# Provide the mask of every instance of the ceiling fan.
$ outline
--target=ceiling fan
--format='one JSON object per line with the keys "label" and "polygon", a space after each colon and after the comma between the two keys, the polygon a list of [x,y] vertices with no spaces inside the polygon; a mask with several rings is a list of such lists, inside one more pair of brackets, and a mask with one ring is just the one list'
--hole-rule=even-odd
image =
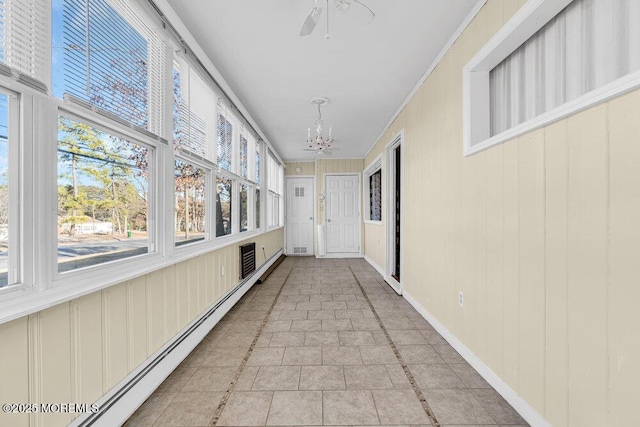
{"label": "ceiling fan", "polygon": [[[375,17],[375,13],[367,6],[359,0],[324,0],[324,4],[327,11],[326,15],[327,29],[324,39],[328,39],[332,37],[329,31],[329,3],[332,2],[336,9],[351,16],[355,20],[367,26]],[[322,4],[323,0],[315,0],[315,5],[309,13],[303,24],[299,36],[307,36],[313,32],[319,22],[323,9]]]}

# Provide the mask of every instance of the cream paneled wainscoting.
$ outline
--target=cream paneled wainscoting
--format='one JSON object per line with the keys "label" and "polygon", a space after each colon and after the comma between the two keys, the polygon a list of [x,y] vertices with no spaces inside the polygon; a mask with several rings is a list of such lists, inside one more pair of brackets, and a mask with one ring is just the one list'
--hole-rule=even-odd
{"label": "cream paneled wainscoting", "polygon": [[[175,338],[195,324],[202,315],[218,304],[218,309],[199,329],[181,343],[183,347],[163,358],[159,368],[144,377],[124,398],[117,401],[118,410],[107,411],[100,425],[117,425],[116,419],[124,422],[135,409],[189,352],[233,304],[257,280],[257,273],[225,302],[225,297],[239,285],[239,245],[255,241],[257,269],[275,260],[283,247],[283,229],[277,229],[196,257],[7,323],[0,325],[0,402],[21,403],[104,403],[124,384],[146,367],[149,361],[172,345]],[[67,426],[78,414],[7,414],[0,412],[0,426]],[[221,266],[225,266],[225,277],[220,276]]]}
{"label": "cream paneled wainscoting", "polygon": [[[463,157],[463,67],[525,2],[512,0],[488,0],[416,91],[367,156],[363,164],[368,165],[402,129],[405,137],[403,250],[404,258],[403,285],[407,297],[422,313],[437,321],[441,331],[533,425],[615,427],[640,426],[640,375],[640,311],[636,306],[640,298],[640,159],[640,91],[630,92],[472,156]],[[365,224],[365,256],[384,268],[384,226]],[[464,308],[458,305],[458,291],[465,291]]]}

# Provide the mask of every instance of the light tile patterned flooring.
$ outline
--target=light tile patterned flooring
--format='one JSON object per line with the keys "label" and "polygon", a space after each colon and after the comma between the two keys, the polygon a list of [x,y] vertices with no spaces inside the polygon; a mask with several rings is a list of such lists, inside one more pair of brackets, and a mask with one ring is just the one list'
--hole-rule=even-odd
{"label": "light tile patterned flooring", "polygon": [[[374,425],[432,425],[426,408],[420,402],[418,394],[422,394],[439,425],[448,427],[461,426],[527,426],[525,422],[404,299],[396,295],[375,270],[361,259],[324,260],[288,257],[264,283],[254,286],[134,414],[126,426],[175,426]],[[361,290],[361,285],[415,381],[414,388]],[[272,305],[272,311],[261,333],[260,329]],[[255,345],[249,355],[252,343],[257,336]]]}

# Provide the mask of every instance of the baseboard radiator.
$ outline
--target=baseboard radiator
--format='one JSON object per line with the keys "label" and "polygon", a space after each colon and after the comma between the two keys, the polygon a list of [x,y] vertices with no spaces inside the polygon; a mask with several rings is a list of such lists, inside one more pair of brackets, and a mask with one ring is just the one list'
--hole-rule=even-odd
{"label": "baseboard radiator", "polygon": [[239,246],[240,254],[240,279],[243,279],[247,277],[255,271],[256,265],[255,258],[256,260],[255,247],[255,242],[254,242]]}
{"label": "baseboard radiator", "polygon": [[253,270],[232,289],[223,296],[201,315],[195,319],[166,344],[152,355],[125,378],[96,402],[101,409],[96,413],[86,413],[73,420],[68,426],[75,427],[108,427],[124,424],[129,417],[185,358],[213,328],[217,323],[259,279],[263,275],[280,259],[283,252],[280,248],[261,264],[256,271],[255,264],[255,255]]}

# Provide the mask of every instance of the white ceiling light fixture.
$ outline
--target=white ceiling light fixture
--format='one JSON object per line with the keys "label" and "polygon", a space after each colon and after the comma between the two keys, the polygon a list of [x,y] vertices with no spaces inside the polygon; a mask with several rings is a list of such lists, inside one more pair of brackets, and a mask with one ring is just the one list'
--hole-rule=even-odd
{"label": "white ceiling light fixture", "polygon": [[318,112],[318,116],[315,122],[315,132],[312,136],[311,128],[308,128],[308,131],[306,143],[308,148],[305,148],[305,151],[311,151],[316,152],[316,154],[332,155],[332,151],[338,150],[338,148],[332,148],[333,146],[334,140],[332,136],[332,129],[330,126],[328,136],[325,137],[324,133],[324,123],[322,119],[321,106],[326,105],[329,101],[329,99],[325,97],[317,97],[310,100],[310,103],[317,105]]}
{"label": "white ceiling light fixture", "polygon": [[[351,16],[353,20],[357,21],[363,25],[368,25],[375,17],[375,13],[367,6],[359,0],[332,0],[336,9]],[[313,32],[319,22],[322,11],[321,0],[315,0],[315,5],[307,16],[300,30],[300,36],[307,36]],[[329,4],[330,0],[324,0],[327,11],[326,16],[326,28],[325,39],[330,39],[331,35],[329,29]]]}

